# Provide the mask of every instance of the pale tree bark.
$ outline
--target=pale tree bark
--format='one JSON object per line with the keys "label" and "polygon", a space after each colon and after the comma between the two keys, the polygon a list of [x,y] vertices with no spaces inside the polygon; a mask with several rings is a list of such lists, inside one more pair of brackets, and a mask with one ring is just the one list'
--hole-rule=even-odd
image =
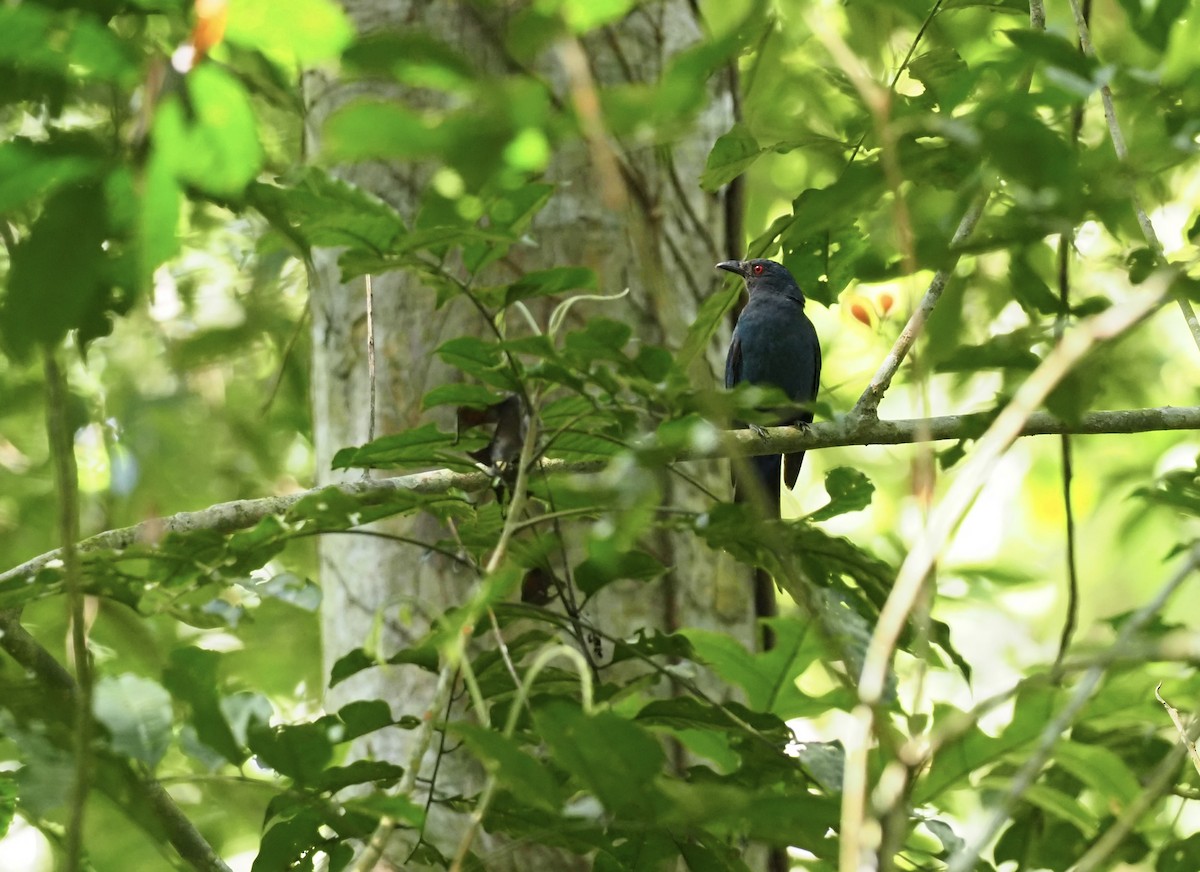
{"label": "pale tree bark", "polygon": [[[629,319],[639,340],[677,347],[703,298],[719,289],[714,263],[729,256],[724,197],[702,193],[697,182],[712,142],[732,124],[733,98],[725,75],[711,82],[712,100],[685,138],[665,146],[628,147],[608,137],[558,150],[546,175],[559,189],[529,231],[536,245],[517,246],[491,281],[513,281],[519,271],[580,264],[596,270],[603,293],[630,292],[620,303],[580,304],[579,313]],[[474,578],[434,553],[368,537],[336,536],[320,543],[325,668],[383,628],[380,647],[386,653],[421,635],[430,615],[463,600]],[[421,424],[420,398],[430,389],[457,376],[433,355],[438,345],[453,336],[485,332],[478,314],[461,299],[435,312],[433,294],[416,275],[395,272],[373,278],[376,355],[376,436]],[[311,303],[313,319],[313,411],[318,473],[323,484],[361,475],[330,472],[333,452],[367,441],[369,388],[363,281],[340,284],[334,252],[317,252]],[[747,573],[727,562],[714,572],[712,558],[681,537],[664,537],[647,545],[672,570],[653,587],[616,585],[604,591],[586,617],[617,637],[641,627],[699,626],[726,631],[753,646],[753,614]],[[644,3],[606,33],[553,50],[539,69],[565,106],[590,76],[601,86],[626,79],[654,82],[672,56],[702,38],[702,25],[688,0]],[[497,38],[505,23],[477,4],[383,0],[343,0],[359,29],[420,27],[461,50],[493,74],[513,69]],[[433,678],[412,667],[368,669],[327,693],[330,710],[353,699],[380,698],[391,701],[395,715],[420,715],[433,695]],[[358,165],[339,174],[411,215],[429,166]],[[310,147],[318,149],[322,119],[366,86],[311,76],[307,83]],[[588,864],[519,847],[478,844],[489,869],[567,869]],[[461,751],[441,761],[436,793],[473,795],[479,783]],[[371,736],[354,753],[403,762],[411,733],[395,730]],[[387,531],[427,542],[443,536],[430,518],[419,516],[388,522]],[[464,817],[436,817],[426,837],[449,854]],[[707,498],[672,476],[664,476],[665,502],[696,507]],[[413,839],[401,830],[394,838],[388,857],[403,866]],[[708,381],[723,352],[715,340],[710,358],[693,376]],[[713,490],[727,487],[716,463],[704,475]],[[421,776],[433,771],[430,757]]]}

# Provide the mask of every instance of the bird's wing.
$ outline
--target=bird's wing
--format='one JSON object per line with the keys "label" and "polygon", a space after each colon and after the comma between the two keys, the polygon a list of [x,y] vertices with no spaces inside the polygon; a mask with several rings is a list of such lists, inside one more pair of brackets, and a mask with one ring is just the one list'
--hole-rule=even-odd
{"label": "bird's wing", "polygon": [[818,395],[819,391],[819,384],[822,366],[822,354],[819,339],[815,344],[815,363],[812,386],[812,392],[811,396],[815,399]]}
{"label": "bird's wing", "polygon": [[740,337],[735,331],[731,341],[726,360],[725,385],[727,389],[733,388],[741,379],[742,365],[742,353]]}

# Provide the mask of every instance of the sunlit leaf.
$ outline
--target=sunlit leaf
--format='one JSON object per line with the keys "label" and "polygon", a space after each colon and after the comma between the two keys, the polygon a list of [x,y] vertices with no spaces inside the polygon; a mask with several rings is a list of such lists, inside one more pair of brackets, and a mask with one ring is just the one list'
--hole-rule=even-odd
{"label": "sunlit leaf", "polygon": [[285,69],[298,74],[300,67],[336,57],[353,36],[353,25],[343,9],[331,0],[254,0],[254,2],[231,2],[225,33],[227,40],[258,50]]}

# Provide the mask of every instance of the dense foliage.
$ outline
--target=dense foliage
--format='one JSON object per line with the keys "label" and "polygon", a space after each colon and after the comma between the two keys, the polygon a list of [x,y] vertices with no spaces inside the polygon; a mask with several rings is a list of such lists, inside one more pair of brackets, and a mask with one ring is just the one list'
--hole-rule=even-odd
{"label": "dense foliage", "polygon": [[[462,471],[444,487],[329,490],[202,516],[185,531],[148,522],[135,537],[83,546],[77,576],[69,559],[0,573],[0,830],[12,846],[34,827],[62,858],[79,817],[93,868],[222,867],[201,845],[252,870],[347,868],[374,832],[422,828],[428,808],[409,760],[345,760],[348,742],[379,730],[403,730],[479,760],[488,776],[481,792],[440,794],[461,817],[461,851],[421,841],[413,861],[488,867],[474,828],[589,856],[597,869],[743,869],[748,843],[792,848],[800,869],[856,869],[862,851],[880,868],[1069,869],[1123,862],[1164,872],[1200,868],[1191,773],[1155,688],[1186,712],[1198,690],[1195,636],[1166,602],[1195,565],[1200,476],[1194,435],[1156,432],[1022,448],[986,489],[923,597],[902,611],[879,696],[860,695],[859,677],[898,572],[955,475],[967,467],[989,421],[1043,369],[1058,341],[1099,313],[1164,292],[1153,317],[1070,370],[1043,403],[1069,430],[1092,409],[1195,405],[1197,349],[1172,296],[1195,297],[1192,205],[1200,127],[1200,5],[1179,0],[1106,4],[1093,55],[1081,51],[1070,6],[1054,7],[1044,28],[1021,2],[702,3],[708,35],[671,59],[655,84],[604,88],[598,105],[608,134],[669,150],[704,107],[710,78],[739,66],[741,119],[713,144],[701,187],[747,184],[748,251],[783,260],[806,291],[825,344],[826,374],[818,420],[871,421],[875,410],[854,405],[924,289],[940,271],[945,290],[883,410],[917,415],[983,411],[936,448],[809,454],[811,495],[777,523],[711,493],[705,512],[661,506],[664,476],[689,476],[685,453],[716,450],[722,422],[754,419],[763,392],[702,387],[693,374],[739,288],[711,295],[677,349],[647,343],[622,318],[620,289],[572,263],[493,286],[477,278],[535,234],[536,216],[558,193],[541,175],[557,150],[577,145],[587,126],[535,71],[558,41],[618,36],[631,0],[548,0],[501,17],[511,74],[488,76],[459,47],[425,31],[355,34],[330,0],[251,0],[223,3],[25,1],[0,7],[0,459],[0,559],[7,568],[57,546],[73,515],[84,536],[222,502],[301,492],[311,475],[303,279],[314,249],[335,248],[345,277],[412,270],[445,300],[468,296],[492,333],[450,338],[437,352],[463,375],[424,397],[426,408],[454,407],[462,434],[429,424],[340,452],[339,467]],[[427,544],[477,575],[476,590],[416,646],[386,651],[372,638],[323,675],[315,651],[313,538],[416,511],[439,517],[454,534]],[[576,610],[620,579],[655,584],[665,571],[652,543],[667,528],[772,574],[797,606],[771,622],[776,647],[755,653],[722,633],[692,628],[611,638],[612,662],[596,663],[592,640],[605,635]],[[351,101],[326,121],[320,155],[301,155],[300,68],[337,63],[341,74],[445,98]],[[440,693],[401,712],[374,698],[324,712],[320,688],[369,669],[423,669],[440,676]],[[413,218],[337,178],[332,166],[376,159],[434,165]],[[1062,593],[1063,484],[1075,492],[1080,593]],[[79,693],[94,716],[88,801],[76,799]],[[74,488],[42,422],[48,415],[73,432]],[[67,615],[85,618],[94,676],[76,671]],[[515,396],[533,426],[508,433],[486,411]],[[1110,87],[1129,155],[1119,158],[1099,102]],[[471,458],[499,436],[510,443],[493,478]],[[1076,634],[1061,631],[1064,608],[1081,618]],[[180,836],[179,809],[204,838]],[[1146,238],[1139,208],[1165,231]],[[568,526],[583,548],[566,553]]]}

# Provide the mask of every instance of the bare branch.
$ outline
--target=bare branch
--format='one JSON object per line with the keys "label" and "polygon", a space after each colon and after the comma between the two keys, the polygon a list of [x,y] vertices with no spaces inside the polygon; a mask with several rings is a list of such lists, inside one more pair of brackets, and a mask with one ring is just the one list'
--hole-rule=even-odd
{"label": "bare branch", "polygon": [[[988,412],[919,419],[881,420],[846,417],[800,429],[789,427],[768,428],[762,438],[750,430],[719,431],[712,445],[678,451],[669,462],[685,462],[855,446],[913,444],[921,441],[972,440],[983,433],[994,416]],[[121,551],[135,544],[154,541],[163,534],[208,530],[225,533],[251,527],[269,515],[284,515],[296,504],[329,488],[316,488],[292,494],[220,503],[206,509],[147,520],[133,526],[102,532],[78,543],[81,554],[103,550]],[[1042,412],[1029,415],[1018,436],[1059,435],[1099,435],[1200,429],[1200,407],[1161,407],[1089,412],[1073,423]],[[491,484],[491,476],[483,472],[459,472],[441,469],[384,479],[348,482],[328,486],[366,507],[385,503],[398,494],[432,495],[483,490]],[[0,585],[34,575],[49,564],[63,558],[57,548],[0,573]],[[568,462],[550,458],[537,466],[544,474],[593,474],[607,467],[602,461]]]}

